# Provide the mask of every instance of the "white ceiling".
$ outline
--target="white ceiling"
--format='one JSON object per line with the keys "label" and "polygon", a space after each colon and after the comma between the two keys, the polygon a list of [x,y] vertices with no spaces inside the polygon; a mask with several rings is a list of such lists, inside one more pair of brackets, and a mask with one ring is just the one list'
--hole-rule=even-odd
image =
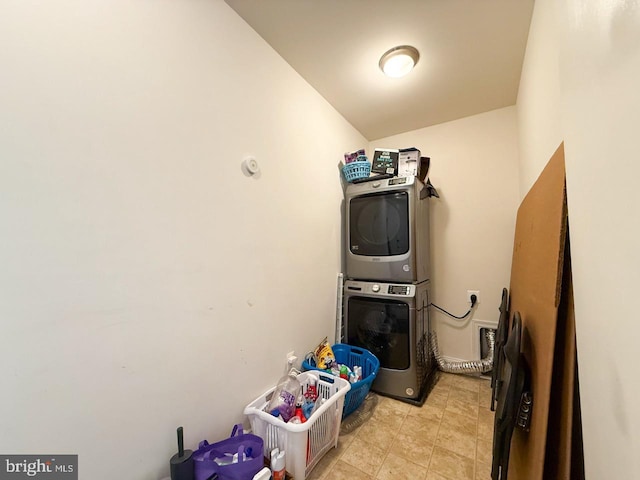
{"label": "white ceiling", "polygon": [[[534,0],[225,0],[248,24],[272,46],[290,65],[368,139],[372,140],[515,104],[523,59]],[[391,47],[405,44],[414,46],[420,51],[421,57],[415,69],[403,79],[386,78],[378,68],[379,57]]]}

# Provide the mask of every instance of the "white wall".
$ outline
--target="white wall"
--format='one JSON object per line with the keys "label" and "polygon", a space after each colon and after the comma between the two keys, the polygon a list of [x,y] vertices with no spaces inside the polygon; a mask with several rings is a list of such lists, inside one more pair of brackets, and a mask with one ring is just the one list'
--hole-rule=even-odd
{"label": "white wall", "polygon": [[563,139],[562,133],[560,108],[561,100],[559,77],[559,61],[557,53],[559,37],[556,24],[556,2],[543,0],[536,3],[534,8],[520,82],[517,101],[518,109],[519,140],[520,198],[525,196]]}
{"label": "white wall", "polygon": [[[547,20],[532,24],[529,45],[547,45],[523,73],[522,86],[536,81],[537,71],[549,68],[558,71],[555,87],[550,76],[541,88],[521,89],[518,101],[519,116],[536,119],[521,131],[522,145],[532,145],[540,130],[546,130],[542,143],[549,144],[563,137],[565,142],[568,199],[576,315],[580,388],[587,479],[640,478],[640,422],[636,413],[640,386],[637,368],[637,340],[640,336],[640,325],[637,320],[635,296],[640,284],[640,256],[637,250],[637,238],[640,232],[636,211],[640,205],[636,188],[640,167],[638,163],[640,111],[640,49],[640,5],[636,0],[612,2],[564,0],[561,4],[550,0],[538,0],[533,17]],[[531,149],[521,156],[523,172],[539,169],[539,159],[530,159],[536,153]],[[548,105],[548,116],[524,111],[538,102]],[[561,131],[550,131],[545,123],[549,119],[554,125],[559,114],[561,119]],[[552,97],[560,90],[560,102],[551,103],[544,93],[548,87]]]}
{"label": "white wall", "polygon": [[[285,353],[294,348],[300,356],[334,330],[336,273],[340,270],[341,188],[337,164],[345,150],[363,147],[366,141],[313,90],[222,1],[138,1],[92,2],[61,0],[56,2],[4,1],[0,18],[0,283],[0,369],[3,385],[0,401],[0,453],[78,453],[81,479],[155,479],[167,475],[169,458],[176,451],[175,428],[184,425],[187,447],[194,448],[200,439],[221,440],[242,417],[243,407],[274,384],[283,371]],[[239,164],[247,152],[255,155],[263,171],[259,179],[244,177]]]}
{"label": "white wall", "polygon": [[452,319],[434,309],[431,310],[440,349],[443,356],[453,359],[474,359],[474,342],[478,341],[476,328],[473,322],[477,320],[497,323],[502,288],[509,286],[510,271],[518,196],[518,139],[516,110],[513,106],[370,142],[369,153],[375,148],[419,148],[423,156],[431,157],[430,178],[441,198],[431,200],[431,249],[433,302],[458,316],[463,315],[468,309],[466,290],[480,290],[480,302],[473,316],[462,321]]}

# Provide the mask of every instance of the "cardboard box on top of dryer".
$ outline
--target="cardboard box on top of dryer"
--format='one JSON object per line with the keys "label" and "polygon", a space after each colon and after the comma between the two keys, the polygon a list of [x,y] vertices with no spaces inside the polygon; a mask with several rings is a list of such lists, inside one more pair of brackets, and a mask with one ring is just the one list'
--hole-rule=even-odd
{"label": "cardboard box on top of dryer", "polygon": [[420,169],[420,163],[421,151],[414,147],[399,150],[398,167],[398,171],[397,175],[401,177],[414,176],[418,176]]}
{"label": "cardboard box on top of dryer", "polygon": [[395,149],[390,149],[376,148],[374,150],[374,154],[372,162],[371,171],[376,173],[398,175],[398,166],[399,150]]}

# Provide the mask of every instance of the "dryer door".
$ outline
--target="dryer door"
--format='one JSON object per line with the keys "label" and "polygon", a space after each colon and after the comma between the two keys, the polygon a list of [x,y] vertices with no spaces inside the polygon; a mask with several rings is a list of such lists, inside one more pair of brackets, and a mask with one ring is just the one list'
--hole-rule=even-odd
{"label": "dryer door", "polygon": [[349,242],[351,254],[380,257],[406,254],[409,250],[410,237],[409,220],[409,194],[405,191],[395,192],[369,194],[356,197],[350,200],[349,225]]}

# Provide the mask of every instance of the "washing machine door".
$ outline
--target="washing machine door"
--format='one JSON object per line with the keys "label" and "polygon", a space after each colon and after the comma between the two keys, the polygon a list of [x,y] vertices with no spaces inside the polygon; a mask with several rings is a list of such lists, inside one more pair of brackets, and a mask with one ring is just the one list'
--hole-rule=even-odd
{"label": "washing machine door", "polygon": [[410,306],[406,302],[354,296],[349,298],[347,306],[348,311],[347,340],[348,344],[361,347],[371,351],[379,360],[382,368],[404,370],[410,367]]}
{"label": "washing machine door", "polygon": [[359,255],[380,257],[406,254],[409,250],[409,194],[405,191],[400,192],[384,192],[353,197],[350,202],[349,230],[350,250],[353,254]]}

